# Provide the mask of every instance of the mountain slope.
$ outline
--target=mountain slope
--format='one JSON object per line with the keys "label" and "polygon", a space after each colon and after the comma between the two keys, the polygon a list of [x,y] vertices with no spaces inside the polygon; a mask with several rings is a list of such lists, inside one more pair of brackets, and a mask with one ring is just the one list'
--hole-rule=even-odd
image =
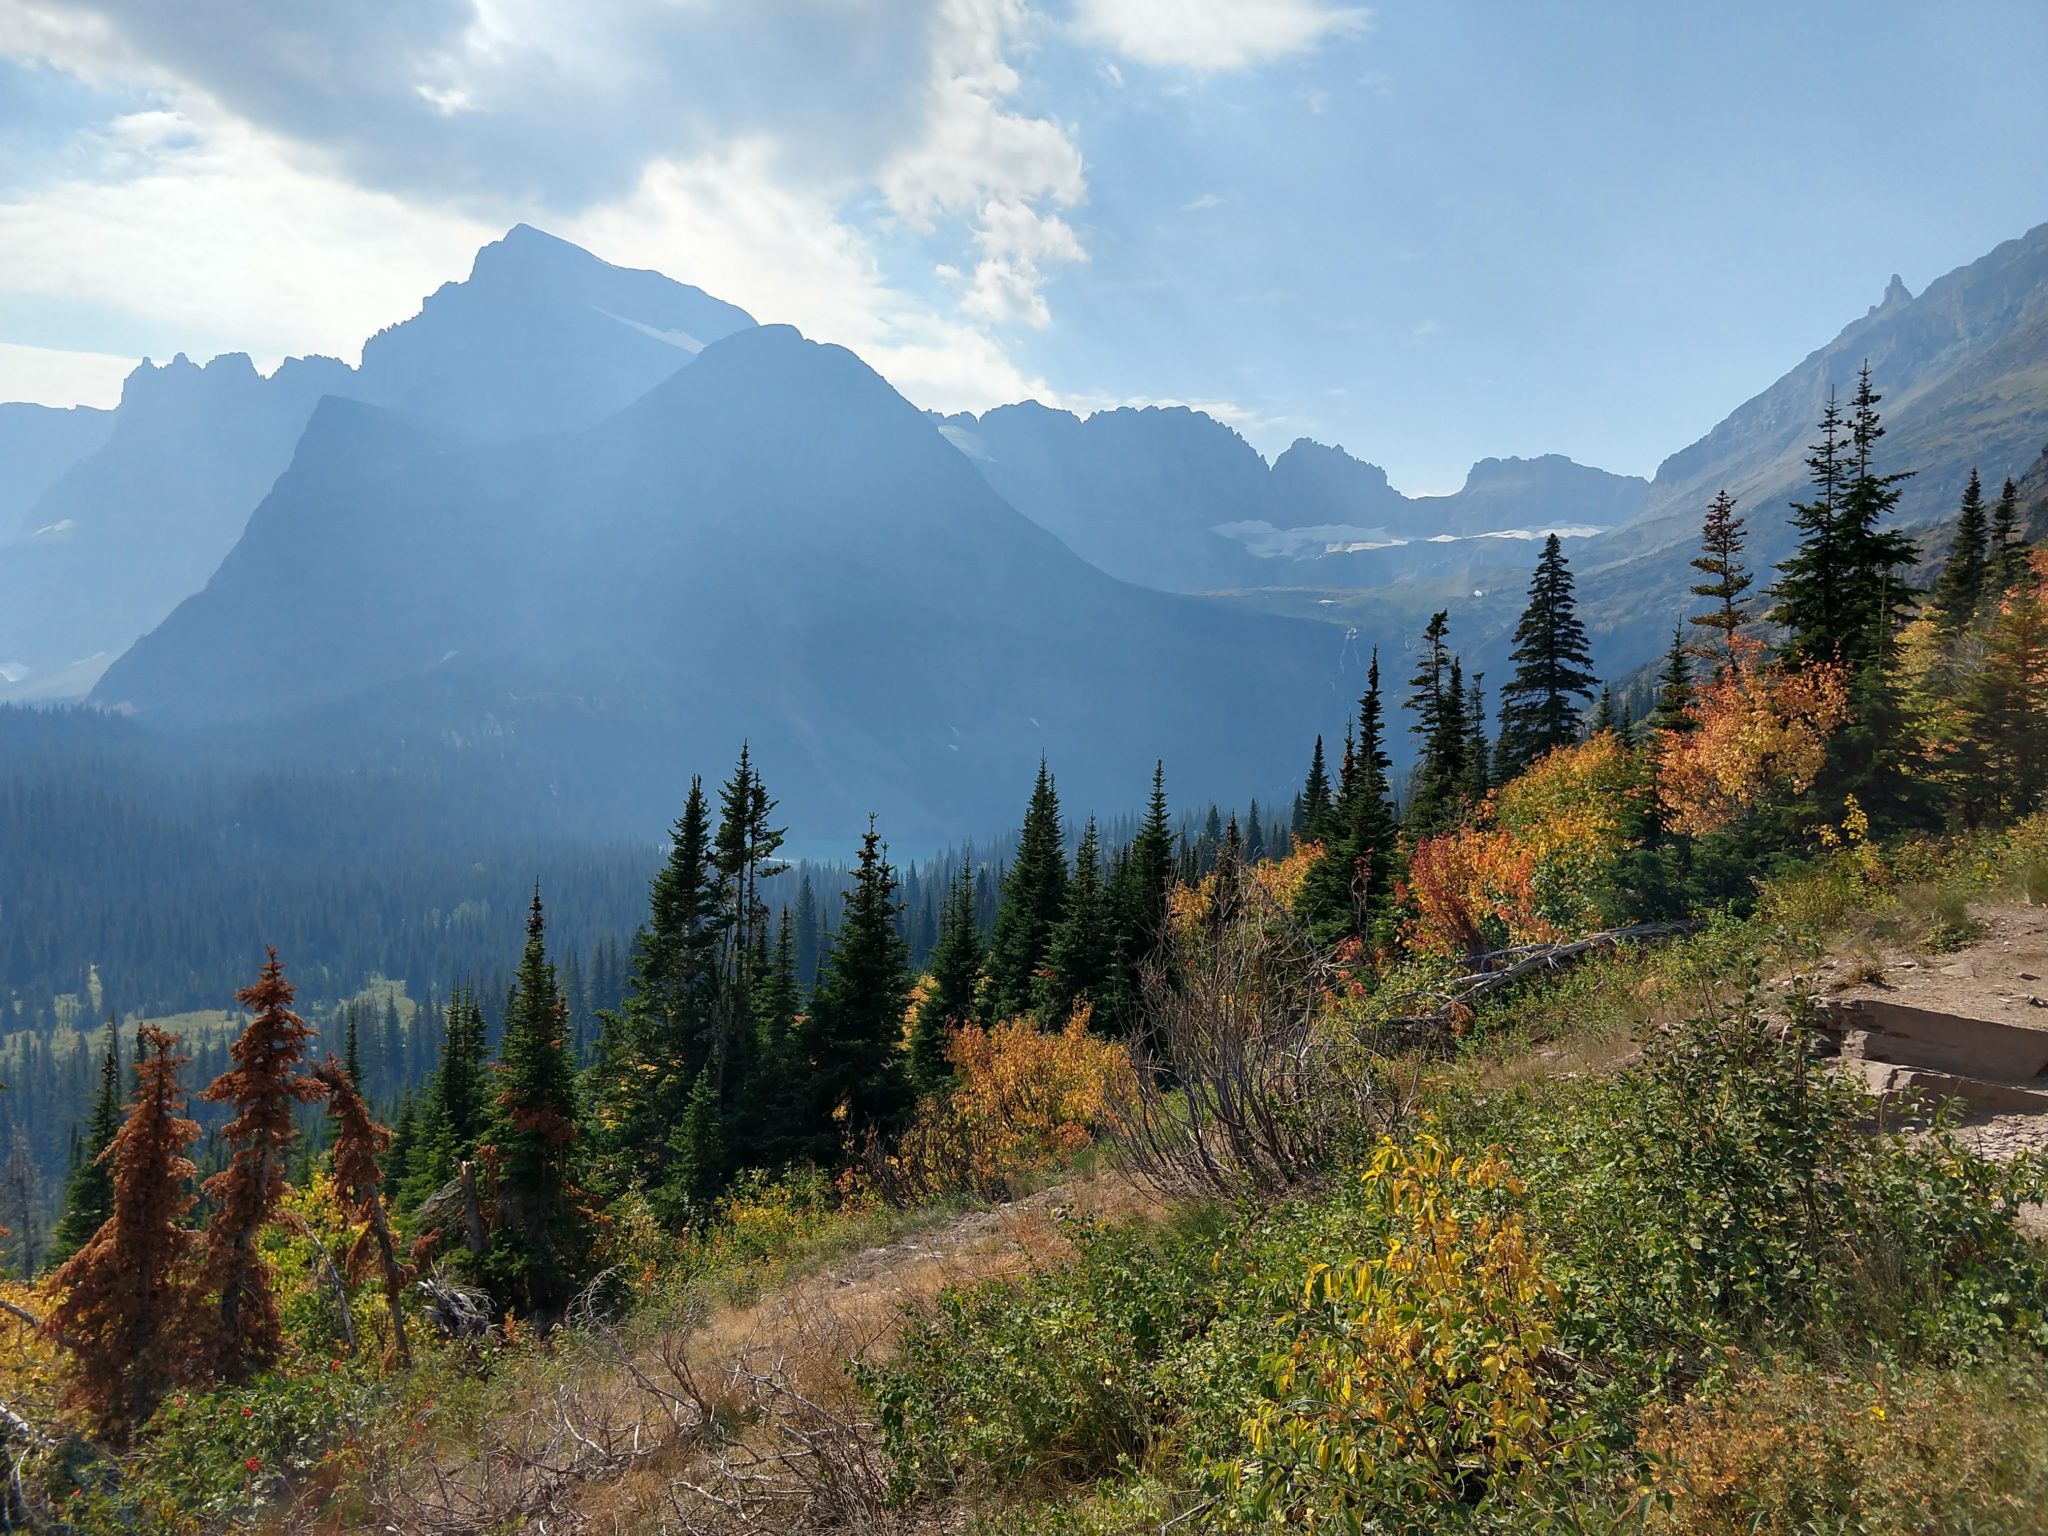
{"label": "mountain slope", "polygon": [[702,344],[754,323],[745,312],[654,273],[617,268],[576,247],[522,225],[480,251],[468,280],[442,286],[414,317],[369,339],[359,371],[330,358],[293,359],[265,379],[238,353],[198,367],[181,356],[160,369],[146,363],[129,378],[107,442],[37,497],[24,521],[58,532],[0,551],[0,662],[20,674],[0,699],[82,693],[108,661],[202,586],[241,533],[253,508],[287,465],[317,401],[329,394],[388,406],[452,434],[496,441],[589,425],[625,405],[686,364]]}
{"label": "mountain slope", "polygon": [[1751,529],[1750,564],[1766,573],[1795,547],[1788,502],[1805,493],[1804,455],[1829,390],[1848,396],[1862,362],[1869,361],[1886,429],[1879,451],[1884,468],[1910,470],[1896,518],[1900,526],[1927,531],[1938,544],[1972,466],[1991,487],[2027,468],[2048,438],[2048,223],[1931,283],[1916,299],[1895,277],[1881,303],[1658,469],[1642,517],[1625,531],[1588,543],[1582,592],[1595,629],[1636,660],[1653,653],[1675,622],[1691,609],[1689,560],[1707,500],[1724,487],[1737,497]]}
{"label": "mountain slope", "polygon": [[[850,353],[768,326],[707,346],[699,361],[594,429],[491,449],[446,446],[389,414],[331,403],[213,581],[106,673],[93,697],[171,726],[289,733],[306,750],[425,734],[519,760],[536,779],[616,825],[649,830],[674,813],[692,768],[716,772],[747,737],[793,822],[844,842],[876,809],[894,838],[923,842],[1007,821],[1041,751],[1052,757],[1071,805],[1125,806],[1137,801],[1157,755],[1189,796],[1289,783],[1308,735],[1344,714],[1353,689],[1339,631],[1124,586],[1090,566],[1003,502],[931,422]],[[365,624],[363,592],[374,584],[384,618]]]}
{"label": "mountain slope", "polygon": [[1085,418],[1029,402],[943,419],[942,428],[1004,498],[1100,568],[1132,582],[1174,592],[1298,584],[1369,587],[1416,568],[1462,563],[1462,554],[1419,547],[1429,540],[1475,537],[1499,531],[1615,527],[1639,514],[1647,483],[1576,464],[1561,456],[1481,461],[1452,496],[1410,498],[1391,487],[1383,470],[1333,447],[1300,438],[1269,466],[1233,430],[1200,412],[1178,407],[1099,412]]}
{"label": "mountain slope", "polygon": [[29,516],[41,495],[78,462],[100,449],[114,428],[113,412],[86,407],[60,409],[34,404],[0,404],[0,482],[0,545],[34,534],[41,525],[32,523]]}

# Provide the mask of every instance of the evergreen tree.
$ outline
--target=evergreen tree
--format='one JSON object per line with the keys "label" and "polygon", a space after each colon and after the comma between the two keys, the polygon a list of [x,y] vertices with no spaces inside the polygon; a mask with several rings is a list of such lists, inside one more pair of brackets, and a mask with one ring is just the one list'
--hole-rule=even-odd
{"label": "evergreen tree", "polygon": [[236,1386],[274,1365],[284,1343],[270,1269],[256,1242],[286,1190],[285,1156],[296,1136],[295,1107],[322,1097],[320,1085],[299,1071],[312,1030],[290,1007],[296,994],[272,948],[257,982],[236,995],[253,1014],[232,1050],[234,1066],[203,1090],[204,1100],[234,1105],[236,1113],[222,1129],[222,1137],[234,1150],[227,1168],[206,1181],[203,1191],[214,1209],[207,1233],[204,1284],[217,1298],[217,1324],[209,1349],[216,1375]]}
{"label": "evergreen tree", "polygon": [[1465,693],[1465,742],[1461,793],[1468,804],[1478,804],[1492,786],[1492,754],[1485,727],[1483,674],[1475,674]]}
{"label": "evergreen tree", "polygon": [[1597,706],[1590,726],[1589,735],[1595,738],[1608,733],[1619,733],[1620,723],[1616,710],[1611,688],[1604,683],[1599,694]]}
{"label": "evergreen tree", "polygon": [[358,1011],[352,1002],[345,1010],[345,1034],[344,1067],[348,1074],[350,1082],[357,1085],[359,1092],[363,1083],[361,1060],[359,1048]]}
{"label": "evergreen tree", "polygon": [[[1041,978],[1040,1015],[1050,1027],[1060,1027],[1082,1002],[1097,1003],[1104,999],[1114,961],[1115,935],[1111,896],[1104,881],[1097,824],[1092,816],[1086,825],[1068,887],[1065,908],[1050,945],[1045,975]],[[1236,825],[1234,816],[1230,824],[1231,841],[1235,841]]]}
{"label": "evergreen tree", "polygon": [[1174,877],[1173,835],[1161,761],[1157,761],[1146,812],[1113,881],[1117,926],[1110,1002],[1101,1011],[1104,1025],[1117,1032],[1131,1027],[1137,1015],[1141,990],[1141,969],[1156,949],[1164,925],[1169,885]]}
{"label": "evergreen tree", "polygon": [[1967,823],[1976,826],[1995,815],[2024,816],[2048,803],[2048,604],[2032,584],[2016,587],[2002,603],[1988,630],[1983,660],[1964,692],[1956,777],[1960,791],[1960,812]]}
{"label": "evergreen tree", "polygon": [[1371,937],[1388,922],[1394,909],[1394,888],[1399,869],[1398,831],[1391,800],[1379,663],[1376,648],[1369,663],[1366,689],[1361,697],[1350,795],[1338,809],[1336,832],[1306,875],[1295,912],[1317,943],[1330,946],[1347,937]]}
{"label": "evergreen tree", "polygon": [[795,914],[794,958],[798,983],[807,991],[815,985],[820,957],[820,931],[816,899],[809,875],[807,871],[801,876]]}
{"label": "evergreen tree", "polygon": [[1586,632],[1575,611],[1574,581],[1557,535],[1547,537],[1528,590],[1528,603],[1514,634],[1514,674],[1503,690],[1502,756],[1510,778],[1541,756],[1576,739],[1580,707],[1574,700],[1591,701],[1595,684]]}
{"label": "evergreen tree", "polygon": [[949,889],[930,968],[931,984],[918,1009],[911,1031],[909,1068],[914,1088],[923,1095],[938,1092],[952,1080],[952,1067],[946,1050],[953,1029],[979,1021],[978,996],[983,961],[971,874],[964,866]]}
{"label": "evergreen tree", "polygon": [[1297,830],[1304,838],[1315,839],[1320,837],[1323,823],[1333,804],[1332,788],[1326,767],[1323,737],[1319,733],[1315,739],[1311,765],[1301,798],[1301,820]]}
{"label": "evergreen tree", "polygon": [[[893,1132],[912,1101],[901,1039],[910,992],[905,943],[896,929],[896,875],[886,860],[872,817],[856,864],[855,882],[812,1004],[805,1040],[813,1099],[810,1152],[819,1162],[831,1162],[843,1146],[861,1147],[869,1136]],[[1049,803],[1050,783],[1041,770],[1040,781]]]}
{"label": "evergreen tree", "polygon": [[785,830],[769,825],[776,801],[770,797],[744,743],[733,775],[722,788],[713,860],[726,906],[720,925],[719,981],[714,997],[711,1065],[721,1113],[726,1113],[743,1091],[752,1068],[751,1049],[755,1039],[752,994],[758,969],[766,962],[765,928],[770,911],[760,895],[760,882],[787,867],[773,857],[783,842]]}
{"label": "evergreen tree", "polygon": [[1987,518],[1978,471],[1973,466],[1963,492],[1950,553],[1929,595],[1942,631],[1951,637],[1971,627],[1983,606],[1992,581],[1992,559]]}
{"label": "evergreen tree", "polygon": [[106,1041],[101,1060],[99,1084],[87,1122],[84,1142],[67,1184],[63,1209],[52,1233],[45,1262],[59,1265],[89,1241],[113,1213],[113,1177],[107,1154],[122,1122],[118,1031],[111,1015],[106,1024]]}
{"label": "evergreen tree", "polygon": [[2017,485],[2007,476],[1993,512],[1989,553],[1991,567],[1987,583],[1987,599],[2003,596],[2025,579],[2027,572],[2027,545],[2021,536]]}
{"label": "evergreen tree", "polygon": [[805,1097],[800,1018],[804,994],[797,977],[795,933],[789,907],[782,909],[775,942],[756,995],[758,1071],[743,1109],[742,1121],[748,1128],[746,1144],[759,1167],[776,1167],[792,1161],[802,1153],[809,1105]]}
{"label": "evergreen tree", "polygon": [[187,1271],[199,1239],[183,1222],[194,1202],[189,1183],[196,1169],[186,1154],[200,1128],[185,1116],[179,1070],[190,1058],[173,1055],[177,1039],[146,1023],[137,1035],[137,1088],[132,1104],[106,1154],[114,1189],[113,1212],[88,1242],[55,1272],[52,1287],[59,1299],[44,1323],[49,1336],[64,1339],[75,1364],[60,1401],[87,1413],[99,1438],[124,1446],[175,1384],[191,1375],[194,1318]]}
{"label": "evergreen tree", "polygon": [[1456,820],[1462,810],[1467,738],[1461,673],[1447,648],[1447,611],[1437,611],[1424,629],[1422,653],[1406,704],[1416,715],[1410,730],[1424,743],[1414,776],[1407,824],[1417,836],[1434,832]]}
{"label": "evergreen tree", "polygon": [[1645,722],[1652,731],[1685,732],[1695,729],[1697,723],[1688,710],[1694,696],[1691,662],[1682,631],[1675,629],[1660,678],[1656,702]]}
{"label": "evergreen tree", "polygon": [[1002,900],[991,938],[988,964],[992,1014],[1006,1018],[1031,1011],[1037,999],[1038,972],[1046,965],[1054,931],[1065,908],[1067,871],[1058,801],[1053,781],[1042,759],[1024,821],[1017,857],[1005,878]]}
{"label": "evergreen tree", "polygon": [[1734,639],[1751,618],[1743,597],[1755,579],[1741,561],[1746,542],[1745,519],[1735,515],[1736,502],[1725,489],[1717,493],[1705,514],[1700,553],[1690,564],[1708,578],[1689,587],[1692,595],[1709,599],[1713,606],[1689,620],[1693,625],[1709,633],[1700,651],[1721,671],[1734,667]]}
{"label": "evergreen tree", "polygon": [[1245,855],[1248,862],[1255,863],[1263,861],[1267,856],[1264,827],[1262,823],[1259,804],[1255,798],[1250,802],[1245,833]]}
{"label": "evergreen tree", "polygon": [[558,1320],[582,1278],[591,1239],[573,1180],[579,1129],[575,1097],[575,1072],[566,1037],[567,1011],[546,953],[544,912],[537,886],[529,913],[524,954],[508,1002],[496,1081],[480,1156],[496,1177],[492,1229],[485,1270],[503,1299],[547,1326]]}
{"label": "evergreen tree", "polygon": [[1810,450],[1808,465],[1814,500],[1795,504],[1793,522],[1802,537],[1798,550],[1782,565],[1771,595],[1778,600],[1772,616],[1789,631],[1784,651],[1793,659],[1840,660],[1854,670],[1881,660],[1898,619],[1914,594],[1900,573],[1917,558],[1917,548],[1908,536],[1879,527],[1903,494],[1896,487],[1909,475],[1877,473],[1874,448],[1884,433],[1876,408],[1879,400],[1864,365],[1845,434],[1840,408],[1832,394],[1822,417],[1822,440]]}
{"label": "evergreen tree", "polygon": [[[721,957],[731,923],[725,900],[734,883],[723,874],[712,838],[708,802],[700,779],[693,776],[682,814],[673,826],[669,856],[649,887],[649,917],[632,941],[630,982],[618,1008],[603,1015],[591,1094],[606,1176],[613,1183],[658,1187],[665,1181],[671,1138],[705,1069],[716,1071],[720,1030],[732,1027],[719,1021]],[[751,806],[751,769],[744,759],[743,809]]]}
{"label": "evergreen tree", "polygon": [[351,1219],[363,1223],[363,1229],[342,1261],[345,1272],[358,1284],[373,1271],[381,1283],[393,1331],[393,1351],[400,1365],[410,1365],[410,1354],[401,1304],[405,1272],[397,1257],[395,1241],[382,1197],[385,1176],[377,1160],[391,1145],[392,1133],[374,1122],[353,1078],[348,1076],[346,1066],[331,1055],[312,1074],[327,1098],[327,1112],[335,1127],[332,1164],[335,1187]]}

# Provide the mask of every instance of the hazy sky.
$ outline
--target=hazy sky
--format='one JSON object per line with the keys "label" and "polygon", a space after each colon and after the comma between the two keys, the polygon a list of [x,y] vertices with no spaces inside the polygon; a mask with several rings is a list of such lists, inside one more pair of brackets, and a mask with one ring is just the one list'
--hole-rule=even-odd
{"label": "hazy sky", "polygon": [[109,403],[135,357],[247,350],[263,365],[308,350],[347,356],[520,219],[856,348],[920,405],[979,408],[1030,394],[1074,406],[1179,399],[1211,407],[1271,454],[1299,434],[1344,444],[1412,493],[1453,489],[1477,456],[1550,452],[1644,474],[1877,300],[1894,270],[1914,289],[2048,217],[2048,2],[1666,3],[1444,0],[1359,7],[1318,0],[0,0],[0,397]]}

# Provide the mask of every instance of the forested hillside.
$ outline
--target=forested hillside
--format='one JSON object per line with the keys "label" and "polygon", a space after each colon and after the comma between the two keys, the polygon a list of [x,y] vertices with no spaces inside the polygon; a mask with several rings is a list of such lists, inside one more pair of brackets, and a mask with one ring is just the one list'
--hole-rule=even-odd
{"label": "forested hillside", "polygon": [[[1945,560],[1924,590],[1907,580],[1921,553],[1890,521],[1905,479],[1868,368],[1813,428],[1792,556],[1767,575],[1731,496],[1709,498],[1652,711],[1635,721],[1602,677],[1570,555],[1554,535],[1533,561],[1494,715],[1440,610],[1400,661],[1370,653],[1355,700],[1295,750],[1306,772],[1285,807],[1188,817],[1155,765],[1143,814],[1114,824],[1075,810],[1058,759],[1040,764],[1014,838],[900,871],[874,818],[838,866],[788,866],[789,825],[755,744],[679,776],[671,834],[653,859],[489,838],[413,782],[145,770],[126,724],[64,715],[7,722],[50,770],[11,789],[109,873],[81,883],[77,922],[109,925],[108,891],[161,878],[152,858],[216,858],[216,894],[249,873],[237,1014],[96,1030],[73,990],[61,1072],[28,1054],[39,1128],[68,1091],[75,1149],[55,1216],[42,1209],[27,1135],[6,1164],[16,1355],[0,1364],[16,1513],[51,1529],[216,1529],[259,1520],[438,1533],[510,1528],[1125,1531],[1270,1523],[1395,1531],[2031,1530],[2040,1505],[2048,1263],[2028,1224],[2048,1191],[2048,1164],[1985,1116],[2048,1124],[2047,1079],[1934,1078],[1916,1099],[1831,994],[1927,967],[1997,919],[2026,935],[2048,887],[2048,552],[2028,543],[2019,487],[1963,481]],[[1119,1213],[1056,1222],[1021,1266],[928,1279],[893,1303],[796,1331],[762,1311],[832,1256],[1092,1169],[1126,1191]],[[338,932],[321,1009],[267,923],[272,901],[305,903],[303,941]],[[182,933],[210,966],[234,963],[195,923],[119,952],[162,988]],[[350,793],[384,834],[343,854],[315,808]],[[449,991],[356,985],[383,944]],[[462,888],[480,921],[419,924]],[[57,880],[54,863],[3,899],[26,909]],[[321,905],[319,860],[348,875]]]}

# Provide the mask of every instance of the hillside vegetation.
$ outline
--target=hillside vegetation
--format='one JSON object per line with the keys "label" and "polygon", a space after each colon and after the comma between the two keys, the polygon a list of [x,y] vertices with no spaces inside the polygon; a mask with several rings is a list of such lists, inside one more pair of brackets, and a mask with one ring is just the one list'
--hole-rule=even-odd
{"label": "hillside vegetation", "polygon": [[1436,614],[1401,700],[1420,760],[1397,796],[1385,744],[1395,714],[1375,658],[1340,749],[1318,741],[1284,824],[1174,836],[1163,770],[1128,842],[1065,824],[1051,766],[1041,766],[990,925],[962,871],[915,969],[887,848],[871,825],[813,986],[798,980],[794,925],[764,898],[786,833],[748,750],[721,787],[691,782],[625,980],[581,1065],[540,890],[503,998],[460,990],[442,1010],[435,1070],[387,1131],[362,1099],[357,1041],[321,1064],[278,956],[242,994],[244,1028],[201,1098],[229,1115],[203,1184],[179,1041],[156,1026],[106,1044],[60,1222],[5,1297],[14,1347],[0,1362],[10,1519],[64,1531],[1152,1531],[1286,1526],[1341,1531],[2038,1531],[2048,1502],[2048,1258],[2035,1239],[2048,1162],[2009,1144],[1993,1159],[1947,1106],[1868,1093],[1824,1017],[1823,977],[1862,981],[1970,943],[1985,902],[2048,904],[2048,557],[2023,545],[2013,496],[1963,490],[1952,554],[1925,594],[1901,579],[1917,552],[1884,525],[1896,493],[1869,378],[1822,419],[1795,557],[1756,593],[1734,504],[1704,508],[1697,611],[1679,621],[1655,713],[1631,723],[1596,680],[1560,542],[1538,558],[1495,733]]}

